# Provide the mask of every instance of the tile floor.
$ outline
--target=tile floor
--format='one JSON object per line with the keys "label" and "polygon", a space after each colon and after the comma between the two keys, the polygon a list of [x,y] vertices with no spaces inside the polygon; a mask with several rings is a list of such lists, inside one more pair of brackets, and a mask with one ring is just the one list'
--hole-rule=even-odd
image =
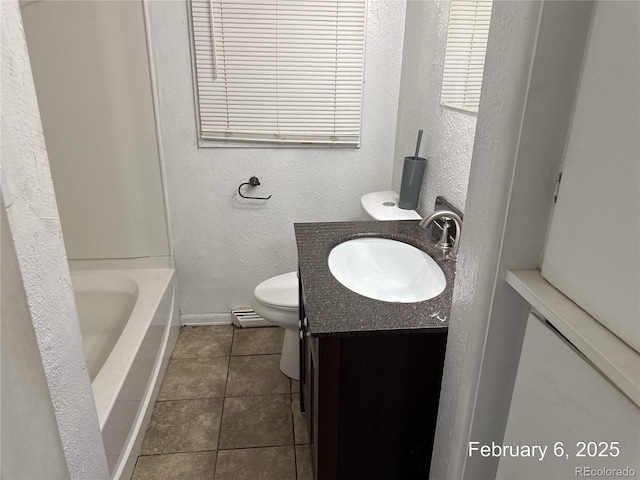
{"label": "tile floor", "polygon": [[279,355],[284,331],[279,328],[261,328],[237,329],[231,326],[182,327],[160,391],[133,475],[133,480],[228,480],[312,480],[306,420],[299,412],[299,385],[279,371]]}

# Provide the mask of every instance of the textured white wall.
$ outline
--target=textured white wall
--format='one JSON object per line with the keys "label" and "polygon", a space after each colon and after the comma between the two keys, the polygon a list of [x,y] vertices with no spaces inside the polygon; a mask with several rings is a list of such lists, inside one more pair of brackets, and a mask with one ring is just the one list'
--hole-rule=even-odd
{"label": "textured white wall", "polygon": [[75,479],[99,479],[108,477],[107,466],[81,340],[80,332],[60,224],[31,71],[24,36],[18,1],[0,1],[2,29],[1,56],[1,77],[2,109],[1,129],[2,189],[30,312],[70,476]]}
{"label": "textured white wall", "polygon": [[[253,290],[258,283],[272,276],[296,269],[297,257],[293,227],[294,222],[351,220],[361,218],[359,199],[363,193],[389,188],[393,160],[404,25],[405,3],[392,0],[368,0],[364,101],[361,149],[334,150],[318,149],[197,148],[192,73],[186,2],[168,1],[150,3],[151,35],[158,82],[162,134],[172,232],[179,289],[178,300],[185,319],[193,320],[193,316],[227,312],[232,308],[249,305]],[[237,186],[253,175],[258,176],[263,184],[254,193],[274,195],[268,202],[244,200],[238,197]]]}
{"label": "textured white wall", "polygon": [[408,0],[407,5],[401,84],[394,159],[392,187],[398,193],[400,188],[404,157],[414,155],[418,130],[424,130],[420,155],[427,158],[427,166],[417,210],[424,216],[433,210],[436,195],[443,195],[460,209],[464,210],[476,125],[476,115],[442,107],[440,103],[440,93],[443,71],[450,1],[440,1]]}
{"label": "textured white wall", "polygon": [[125,1],[74,1],[32,2],[23,7],[22,12],[29,51],[68,256],[73,259],[131,258],[170,255],[151,91],[142,1]]}
{"label": "textured white wall", "polygon": [[0,437],[0,457],[2,461],[2,474],[7,478],[35,478],[64,479],[69,477],[63,449],[35,335],[20,271],[3,201],[0,209],[1,257],[1,290],[0,353],[1,359],[0,394],[0,423],[2,430]]}
{"label": "textured white wall", "polygon": [[[430,478],[463,478],[468,460],[466,452],[474,416],[474,410],[486,337],[487,325],[492,306],[506,214],[525,100],[536,32],[539,6],[536,1],[524,2],[497,2],[494,6],[486,64],[489,73],[485,75],[482,96],[490,98],[480,107],[475,156],[469,183],[468,199],[461,241],[447,345],[447,350]],[[485,478],[482,473],[468,472],[469,478]]]}

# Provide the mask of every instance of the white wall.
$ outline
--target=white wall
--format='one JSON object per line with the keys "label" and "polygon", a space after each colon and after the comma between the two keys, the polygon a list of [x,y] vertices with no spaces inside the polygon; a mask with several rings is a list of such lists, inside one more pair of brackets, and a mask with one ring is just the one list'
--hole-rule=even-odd
{"label": "white wall", "polygon": [[392,188],[399,193],[404,157],[414,155],[418,130],[424,130],[420,156],[427,158],[427,165],[417,210],[424,216],[433,210],[436,195],[442,195],[462,210],[465,203],[476,125],[476,115],[442,107],[440,103],[440,93],[443,71],[450,1],[436,1],[408,0],[407,8],[397,129],[394,159]]}
{"label": "white wall", "polygon": [[[198,148],[197,143],[187,8],[186,2],[167,1],[150,3],[151,35],[158,80],[163,146],[166,168],[169,207],[179,289],[178,300],[184,320],[207,319],[236,307],[249,306],[253,288],[268,277],[296,269],[297,257],[293,228],[293,222],[350,220],[361,218],[359,197],[366,192],[389,189],[393,158],[401,64],[405,3],[392,0],[370,0],[368,4],[363,119],[361,148],[336,150],[316,149]],[[254,192],[274,195],[268,202],[244,200],[238,197],[237,187],[254,175],[258,176],[263,184]],[[218,318],[229,321],[228,313]]]}
{"label": "white wall", "polygon": [[136,1],[66,1],[25,3],[22,12],[29,51],[68,256],[72,259],[130,258],[169,256],[169,247],[153,108],[142,2]]}
{"label": "white wall", "polygon": [[1,226],[1,293],[0,348],[1,360],[0,393],[0,423],[2,430],[0,452],[2,474],[7,478],[16,479],[42,478],[63,479],[69,476],[63,449],[35,335],[16,254],[7,218],[4,202],[0,204]]}
{"label": "white wall", "polygon": [[[99,479],[108,477],[106,460],[85,359],[60,224],[31,71],[28,58],[18,3],[10,0],[0,2],[2,27],[1,56],[1,132],[2,190],[33,326],[70,476],[75,479]],[[20,412],[7,412],[11,416]]]}

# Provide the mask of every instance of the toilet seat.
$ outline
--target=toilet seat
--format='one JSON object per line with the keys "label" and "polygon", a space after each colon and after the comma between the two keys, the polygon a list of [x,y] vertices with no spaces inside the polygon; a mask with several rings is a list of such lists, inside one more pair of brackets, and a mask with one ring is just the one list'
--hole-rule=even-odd
{"label": "toilet seat", "polygon": [[297,272],[294,271],[271,278],[264,281],[257,286],[254,291],[255,300],[267,306],[275,307],[282,310],[297,310],[299,306],[298,293],[298,281]]}

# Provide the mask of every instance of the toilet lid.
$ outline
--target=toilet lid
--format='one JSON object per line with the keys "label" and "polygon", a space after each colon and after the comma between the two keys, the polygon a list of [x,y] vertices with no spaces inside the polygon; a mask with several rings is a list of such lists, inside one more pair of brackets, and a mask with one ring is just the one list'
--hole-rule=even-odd
{"label": "toilet lid", "polygon": [[361,197],[361,205],[368,216],[375,220],[381,221],[398,220],[420,220],[423,218],[414,210],[400,209],[398,204],[399,200],[398,194],[393,191],[382,191],[380,192],[373,192],[366,194]]}
{"label": "toilet lid", "polygon": [[270,305],[288,308],[294,308],[299,305],[298,296],[298,279],[296,271],[284,274],[273,277],[261,283],[255,288],[254,293],[255,298],[261,302]]}

